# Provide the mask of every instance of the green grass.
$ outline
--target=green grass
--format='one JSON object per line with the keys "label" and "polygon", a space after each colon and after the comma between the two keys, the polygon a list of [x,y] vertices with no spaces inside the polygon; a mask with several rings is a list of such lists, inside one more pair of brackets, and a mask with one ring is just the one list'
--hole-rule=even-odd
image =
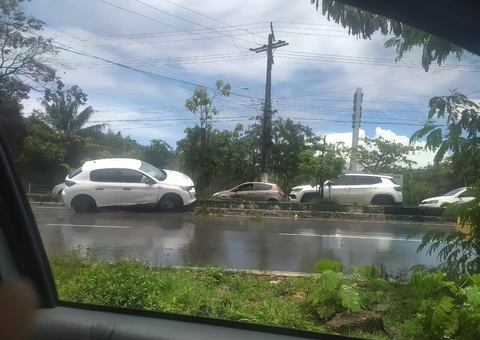
{"label": "green grass", "polygon": [[[185,314],[242,321],[324,332],[323,324],[326,320],[321,320],[306,300],[305,287],[311,287],[315,284],[316,276],[306,277],[260,275],[246,272],[233,272],[221,267],[187,268],[177,268],[169,266],[154,266],[129,258],[108,262],[101,262],[92,256],[82,257],[80,248],[72,251],[61,253],[50,253],[49,257],[59,296],[61,300]],[[377,303],[387,304],[390,309],[382,314],[385,325],[399,329],[403,335],[402,339],[421,339],[420,327],[415,318],[417,300],[408,285],[396,284],[393,291],[383,291],[347,278],[343,283],[358,286]],[[386,335],[378,335],[351,333],[355,335],[375,339],[386,339]]]}

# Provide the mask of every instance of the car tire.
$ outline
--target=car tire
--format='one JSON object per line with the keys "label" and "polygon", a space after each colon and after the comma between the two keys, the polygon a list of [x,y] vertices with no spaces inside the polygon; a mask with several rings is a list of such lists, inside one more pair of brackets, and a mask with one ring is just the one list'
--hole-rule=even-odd
{"label": "car tire", "polygon": [[165,194],[161,199],[159,203],[159,206],[162,211],[167,212],[175,212],[179,210],[182,204],[182,200],[181,197],[175,194]]}
{"label": "car tire", "polygon": [[266,201],[268,202],[278,202],[277,199],[273,198],[271,198]]}
{"label": "car tire", "polygon": [[393,205],[394,203],[394,201],[392,197],[388,196],[376,196],[372,199],[371,203],[374,205],[379,205],[384,206]]}
{"label": "car tire", "polygon": [[81,196],[76,196],[72,201],[72,207],[75,211],[79,213],[88,212],[92,211],[96,209],[96,205],[95,201],[92,197],[85,195],[79,195]]}

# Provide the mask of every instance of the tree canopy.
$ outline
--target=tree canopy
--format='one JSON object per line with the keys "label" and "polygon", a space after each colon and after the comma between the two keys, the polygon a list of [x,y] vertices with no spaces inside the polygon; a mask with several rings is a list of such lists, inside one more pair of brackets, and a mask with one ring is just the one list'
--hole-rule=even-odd
{"label": "tree canopy", "polygon": [[[453,54],[459,61],[462,57],[465,50],[445,40],[407,25],[353,6],[347,5],[334,0],[322,0],[321,9],[323,15],[326,15],[328,20],[332,20],[336,23],[348,29],[348,33],[364,39],[370,39],[376,31],[383,35],[393,35],[393,37],[387,40],[384,45],[385,48],[395,48],[397,54],[396,61],[401,60],[405,53],[412,50],[415,47],[420,47],[422,50],[420,58],[422,66],[427,73],[432,63],[436,62],[439,66],[446,61],[448,56]],[[312,4],[316,5],[318,11],[320,7],[320,0],[310,0]]]}

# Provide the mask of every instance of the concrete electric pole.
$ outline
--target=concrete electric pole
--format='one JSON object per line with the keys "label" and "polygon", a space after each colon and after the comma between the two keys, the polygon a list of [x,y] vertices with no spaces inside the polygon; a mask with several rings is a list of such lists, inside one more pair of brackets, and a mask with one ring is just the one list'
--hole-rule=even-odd
{"label": "concrete electric pole", "polygon": [[256,53],[267,52],[267,62],[266,85],[262,132],[262,149],[261,172],[261,182],[268,182],[268,163],[270,143],[272,110],[271,107],[271,75],[272,65],[274,64],[273,57],[273,49],[289,45],[284,41],[279,41],[275,43],[275,39],[272,22],[269,28],[271,28],[271,32],[268,37],[268,44],[258,48],[250,50]]}
{"label": "concrete electric pole", "polygon": [[357,172],[357,161],[355,151],[358,147],[359,133],[361,118],[361,109],[362,109],[361,105],[363,98],[362,88],[357,88],[356,92],[355,92],[353,101],[354,105],[353,109],[354,113],[352,116],[352,121],[353,125],[352,126],[353,130],[352,139],[352,146],[353,152],[351,157],[349,171],[353,172]]}

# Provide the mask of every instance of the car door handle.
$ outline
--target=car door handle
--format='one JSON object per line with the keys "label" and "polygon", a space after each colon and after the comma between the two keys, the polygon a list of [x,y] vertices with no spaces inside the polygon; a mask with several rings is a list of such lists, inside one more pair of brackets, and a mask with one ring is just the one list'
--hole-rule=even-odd
{"label": "car door handle", "polygon": [[102,187],[96,187],[95,190],[104,190],[104,188]]}
{"label": "car door handle", "polygon": [[371,189],[377,189],[377,187],[371,187]]}
{"label": "car door handle", "polygon": [[348,187],[344,188],[347,190],[350,190],[350,188]]}
{"label": "car door handle", "polygon": [[123,190],[131,190],[131,188],[125,188],[124,186]]}

